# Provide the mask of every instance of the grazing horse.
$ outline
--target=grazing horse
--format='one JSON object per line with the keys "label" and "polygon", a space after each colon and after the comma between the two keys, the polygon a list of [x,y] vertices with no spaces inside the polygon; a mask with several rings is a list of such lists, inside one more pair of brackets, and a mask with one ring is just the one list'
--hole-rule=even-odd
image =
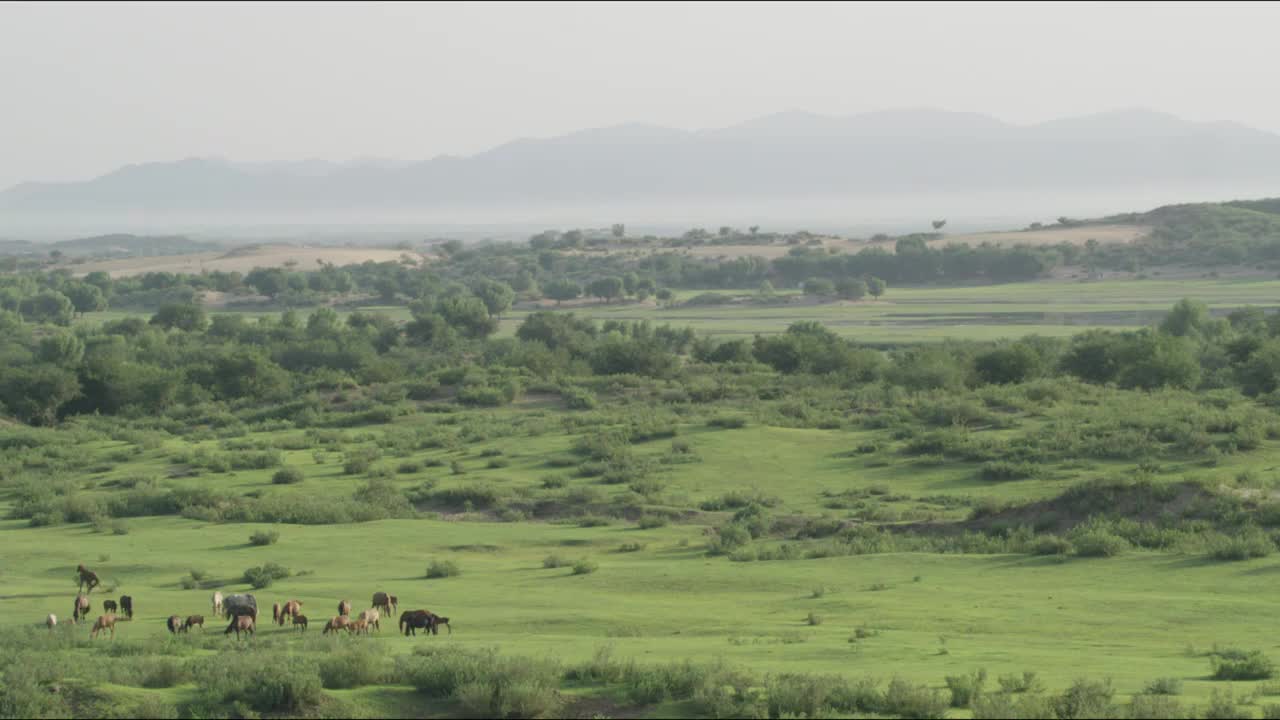
{"label": "grazing horse", "polygon": [[223,613],[223,603],[224,599],[222,593],[219,591],[215,591],[212,596],[212,600],[213,616],[221,616]]}
{"label": "grazing horse", "polygon": [[379,591],[373,594],[371,605],[375,609],[385,612],[388,616],[392,615],[390,599],[387,593]]}
{"label": "grazing horse", "polygon": [[166,622],[166,627],[171,634],[177,634],[182,628],[182,620],[180,616],[176,615],[170,615]]}
{"label": "grazing horse", "polygon": [[77,571],[79,578],[79,586],[82,591],[87,585],[89,593],[91,591],[100,584],[97,574],[87,568],[82,564],[77,566]]}
{"label": "grazing horse", "polygon": [[248,615],[238,615],[232,622],[232,626],[228,628],[224,634],[229,634],[233,631],[236,633],[237,639],[240,639],[241,633],[246,632],[251,635],[255,633],[255,618]]}
{"label": "grazing horse", "polygon": [[282,606],[278,620],[280,627],[285,625],[286,618],[291,618],[297,616],[301,611],[301,601],[294,600],[290,600]]}
{"label": "grazing horse", "polygon": [[56,615],[51,613],[47,617],[45,623],[48,629],[52,630],[57,624],[57,619]]}
{"label": "grazing horse", "polygon": [[204,617],[200,615],[192,615],[187,618],[183,624],[181,630],[183,632],[188,632],[193,626],[199,626],[203,632],[204,621]]}
{"label": "grazing horse", "polygon": [[440,616],[433,616],[431,630],[433,635],[438,634],[438,627],[441,625],[447,626],[450,636],[452,632],[448,617]]}
{"label": "grazing horse", "polygon": [[91,610],[91,603],[88,596],[83,594],[78,594],[75,599],[73,614],[73,623],[79,621],[82,617],[86,617]]}
{"label": "grazing horse", "polygon": [[416,629],[430,629],[432,615],[429,611],[423,610],[417,610],[415,611],[406,611],[400,615],[399,624],[399,628],[405,636],[416,635]]}
{"label": "grazing horse", "polygon": [[348,628],[351,623],[349,617],[340,615],[328,621],[322,633],[322,634],[326,635],[332,632],[335,633],[339,630]]}
{"label": "grazing horse", "polygon": [[281,607],[279,603],[273,603],[272,610],[273,616],[272,614],[273,623],[284,624],[281,620]]}
{"label": "grazing horse", "polygon": [[398,598],[394,595],[389,595],[388,597],[390,605],[390,611],[387,616],[393,615],[397,611],[398,607]]}
{"label": "grazing horse", "polygon": [[358,619],[355,621],[350,623],[347,628],[350,633],[355,634],[363,634],[368,635],[369,624],[367,620],[362,619]]}
{"label": "grazing horse", "polygon": [[133,610],[133,600],[131,596],[126,595],[122,595],[119,600],[119,607],[130,620],[133,618],[134,611]]}
{"label": "grazing horse", "polygon": [[380,631],[380,612],[374,608],[361,612],[358,619],[367,622],[369,626]]}
{"label": "grazing horse", "polygon": [[308,620],[305,615],[298,614],[293,616],[292,621],[294,627],[299,628],[303,631],[307,630]]}
{"label": "grazing horse", "polygon": [[103,630],[109,630],[113,640],[114,637],[115,626],[118,620],[117,616],[113,614],[106,614],[99,617],[95,622],[91,631],[91,639],[95,639],[97,634]]}
{"label": "grazing horse", "polygon": [[103,600],[103,606],[104,612],[114,613],[118,610],[118,606],[116,602],[112,600]]}
{"label": "grazing horse", "polygon": [[339,616],[348,617],[351,611],[351,603],[347,600],[344,599],[339,602],[338,607],[338,612]]}

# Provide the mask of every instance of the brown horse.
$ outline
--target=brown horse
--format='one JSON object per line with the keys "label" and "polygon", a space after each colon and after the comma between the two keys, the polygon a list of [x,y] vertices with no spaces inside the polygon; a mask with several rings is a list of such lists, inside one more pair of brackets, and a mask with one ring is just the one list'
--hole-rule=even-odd
{"label": "brown horse", "polygon": [[88,592],[92,592],[92,590],[100,584],[97,574],[89,570],[82,564],[77,566],[77,571],[79,578],[79,586],[82,591],[87,584]]}
{"label": "brown horse", "polygon": [[240,615],[235,618],[231,627],[223,634],[228,634],[232,631],[236,632],[237,639],[240,639],[241,633],[244,632],[253,635],[255,632],[255,622],[253,617],[248,615]]}
{"label": "brown horse", "polygon": [[391,612],[387,615],[389,616],[394,614],[398,608],[398,598],[394,595],[389,595],[388,597],[391,608]]}
{"label": "brown horse", "polygon": [[279,603],[273,603],[272,610],[272,615],[273,623],[284,624],[281,620],[281,607]]}
{"label": "brown horse", "polygon": [[175,634],[182,630],[182,620],[180,616],[176,615],[170,615],[166,622],[166,627],[171,634]]}
{"label": "brown horse", "polygon": [[118,608],[116,601],[110,600],[103,600],[103,608],[105,612],[113,614],[117,612]]}
{"label": "brown horse", "polygon": [[281,627],[285,625],[286,618],[292,618],[298,615],[301,611],[301,601],[295,600],[290,600],[281,607],[278,623]]}
{"label": "brown horse", "polygon": [[350,623],[347,628],[350,633],[355,634],[363,634],[368,635],[369,622],[363,619],[359,619]]}
{"label": "brown horse", "polygon": [[103,630],[109,630],[113,640],[114,638],[114,632],[116,623],[123,620],[112,614],[106,614],[99,617],[95,622],[91,631],[91,639],[95,639],[97,634]]}
{"label": "brown horse", "polygon": [[373,594],[371,605],[375,609],[379,610],[391,617],[392,613],[390,598],[387,593],[379,591]]}
{"label": "brown horse", "polygon": [[73,623],[77,622],[82,618],[86,618],[91,610],[91,603],[88,596],[83,594],[78,594],[75,599],[73,614]]}
{"label": "brown horse", "polygon": [[181,628],[181,632],[188,632],[193,626],[199,626],[203,632],[204,621],[204,617],[200,615],[193,615],[187,617]]}
{"label": "brown horse", "polygon": [[350,619],[346,616],[339,615],[331,619],[326,625],[322,633],[322,634],[326,635],[332,632],[335,633],[340,630],[349,628],[348,627],[351,623]]}
{"label": "brown horse", "polygon": [[380,631],[380,611],[373,609],[362,611],[357,619],[367,622],[369,626]]}
{"label": "brown horse", "polygon": [[338,607],[338,612],[339,616],[348,617],[350,614],[352,607],[350,601],[344,599],[339,602]]}
{"label": "brown horse", "polygon": [[307,630],[308,620],[305,615],[298,614],[293,616],[292,621],[294,627],[299,628],[303,631]]}

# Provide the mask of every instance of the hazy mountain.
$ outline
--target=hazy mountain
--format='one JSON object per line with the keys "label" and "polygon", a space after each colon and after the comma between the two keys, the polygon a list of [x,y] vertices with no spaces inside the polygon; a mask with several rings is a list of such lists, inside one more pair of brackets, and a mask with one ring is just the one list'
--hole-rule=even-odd
{"label": "hazy mountain", "polygon": [[980,114],[909,108],[837,118],[799,112],[776,113],[730,127],[690,132],[638,123],[586,130],[554,138],[516,140],[469,157],[443,156],[412,164],[373,160],[342,163],[314,160],[285,163],[241,163],[205,158],[130,165],[85,182],[25,183],[0,193],[0,212],[7,216],[99,212],[190,212],[221,213],[482,208],[518,203],[522,205],[676,200],[687,203],[713,199],[788,198],[877,192],[943,193],[1019,191],[1065,192],[1162,183],[1280,182],[1280,136],[1230,123],[1196,123],[1148,110],[1124,110],[1018,127]]}

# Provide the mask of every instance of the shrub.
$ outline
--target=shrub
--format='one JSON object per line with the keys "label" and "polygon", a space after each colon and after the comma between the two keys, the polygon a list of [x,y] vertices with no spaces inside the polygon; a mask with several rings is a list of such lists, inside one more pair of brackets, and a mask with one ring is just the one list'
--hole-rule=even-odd
{"label": "shrub", "polygon": [[542,478],[542,487],[545,489],[559,489],[565,487],[568,483],[568,478],[563,475],[550,475]]}
{"label": "shrub", "polygon": [[620,545],[617,552],[626,553],[637,552],[642,551],[645,547],[644,543],[634,542],[627,542]]}
{"label": "shrub", "polygon": [[739,416],[717,416],[708,421],[707,426],[725,429],[741,429],[747,425],[747,420]]}
{"label": "shrub", "polygon": [[268,562],[262,566],[249,568],[244,571],[242,580],[256,589],[262,589],[268,587],[276,580],[287,578],[291,574],[289,570],[273,562]]}
{"label": "shrub", "polygon": [[1275,545],[1265,532],[1257,528],[1249,528],[1237,535],[1233,536],[1223,536],[1214,542],[1211,547],[1210,554],[1214,559],[1222,561],[1240,561],[1270,555],[1275,549]]}
{"label": "shrub", "polygon": [[663,527],[668,524],[668,519],[662,516],[654,515],[642,515],[637,522],[638,529],[653,529]]}
{"label": "shrub", "polygon": [[1164,677],[1148,682],[1144,687],[1143,694],[1152,695],[1179,695],[1182,691],[1182,680],[1172,677]]}
{"label": "shrub", "polygon": [[951,695],[951,707],[962,708],[970,706],[973,701],[981,695],[987,676],[985,669],[981,669],[970,675],[947,676],[945,680]]}
{"label": "shrub", "polygon": [[1239,707],[1235,701],[1232,690],[1228,689],[1224,692],[1214,689],[1211,693],[1209,705],[1203,710],[1203,717],[1207,720],[1233,720],[1247,716]]}
{"label": "shrub", "polygon": [[275,544],[279,538],[279,533],[276,531],[256,531],[250,537],[250,543],[255,546],[265,546]]}
{"label": "shrub", "polygon": [[422,471],[423,466],[420,462],[412,461],[407,461],[399,464],[396,471],[400,474],[414,474]]}
{"label": "shrub", "polygon": [[1021,675],[1015,674],[1002,675],[997,679],[1002,693],[1016,694],[1021,693],[1033,693],[1040,692],[1043,688],[1037,672],[1032,671],[1024,671]]}
{"label": "shrub", "polygon": [[1128,710],[1127,717],[1136,720],[1172,720],[1190,717],[1188,713],[1177,700],[1166,695],[1139,694],[1132,697]]}
{"label": "shrub", "polygon": [[1114,557],[1130,549],[1130,543],[1122,537],[1108,530],[1099,528],[1079,533],[1072,539],[1076,555],[1083,557]]}
{"label": "shrub", "polygon": [[116,519],[111,524],[111,531],[113,535],[121,536],[129,534],[130,528],[124,519]]}
{"label": "shrub", "polygon": [[586,558],[583,558],[573,564],[572,575],[584,575],[593,573],[598,570],[598,565],[597,563]]}
{"label": "shrub", "polygon": [[274,473],[272,479],[272,484],[295,484],[304,481],[304,475],[301,470],[295,467],[284,467]]}
{"label": "shrub", "polygon": [[1102,718],[1115,716],[1115,709],[1112,700],[1115,692],[1109,678],[1102,681],[1078,679],[1061,695],[1052,700],[1056,717],[1062,720],[1070,720],[1078,718]]}
{"label": "shrub", "polygon": [[932,690],[924,685],[918,685],[896,677],[890,683],[884,694],[883,709],[885,714],[901,717],[926,719],[945,718],[950,703],[940,691]]}
{"label": "shrub", "polygon": [[806,624],[810,626],[816,626],[821,625],[824,621],[824,617],[812,611],[810,611],[806,618]]}
{"label": "shrub", "polygon": [[991,482],[1004,482],[1039,477],[1042,473],[1042,469],[1034,463],[1005,461],[991,461],[984,464],[980,469],[980,476],[983,480]]}
{"label": "shrub", "polygon": [[460,575],[461,573],[459,566],[455,562],[446,560],[446,561],[433,560],[429,565],[426,571],[426,577],[429,579],[453,577]]}
{"label": "shrub", "polygon": [[1271,678],[1275,673],[1274,663],[1260,651],[1252,651],[1224,650],[1216,653],[1210,658],[1213,670],[1212,678],[1216,680],[1258,680]]}
{"label": "shrub", "polygon": [[1057,555],[1064,556],[1072,553],[1074,549],[1070,541],[1054,535],[1047,535],[1037,538],[1031,549],[1032,554],[1037,555]]}
{"label": "shrub", "polygon": [[552,554],[544,558],[542,562],[543,569],[553,569],[567,566],[570,564],[568,560],[556,554]]}

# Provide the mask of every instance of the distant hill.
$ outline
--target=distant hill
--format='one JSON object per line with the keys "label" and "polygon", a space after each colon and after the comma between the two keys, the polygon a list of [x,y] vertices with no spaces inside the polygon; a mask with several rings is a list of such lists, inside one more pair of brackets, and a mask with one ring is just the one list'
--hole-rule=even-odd
{"label": "distant hill", "polygon": [[55,250],[69,256],[84,256],[102,258],[177,255],[218,250],[223,248],[222,244],[193,240],[185,236],[142,236],[127,234],[112,234],[99,236],[67,240],[50,243],[34,243],[23,241],[10,241],[0,240],[0,255],[46,255]]}
{"label": "distant hill", "polygon": [[422,162],[397,164],[383,161],[238,164],[216,159],[192,159],[131,165],[84,182],[26,183],[0,192],[0,218],[6,214],[211,212],[224,213],[396,210],[547,204],[766,198],[804,198],[822,194],[1029,191],[1059,192],[1163,183],[1280,183],[1280,135],[1228,123],[1198,123],[1146,110],[1124,110],[1019,127],[980,114],[910,109],[837,117],[794,112],[770,115],[730,127],[692,132],[640,124],[586,130],[548,139],[520,139],[468,157],[444,156]]}

